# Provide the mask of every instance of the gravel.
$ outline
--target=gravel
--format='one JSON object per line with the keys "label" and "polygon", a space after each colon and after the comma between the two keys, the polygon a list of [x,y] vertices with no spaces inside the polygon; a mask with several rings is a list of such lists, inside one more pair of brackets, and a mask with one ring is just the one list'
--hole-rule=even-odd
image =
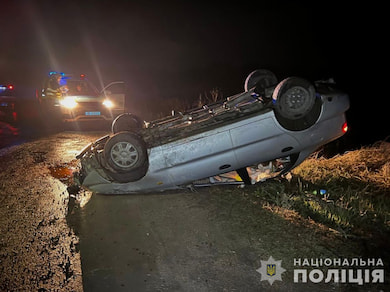
{"label": "gravel", "polygon": [[88,143],[103,135],[102,133],[69,133],[65,132],[7,148],[0,149],[0,285],[0,291],[18,290],[23,291],[83,291],[80,255],[78,248],[79,241],[73,230],[68,226],[66,218],[68,210],[68,198],[67,185],[52,176],[52,170],[61,165],[72,162],[76,154]]}

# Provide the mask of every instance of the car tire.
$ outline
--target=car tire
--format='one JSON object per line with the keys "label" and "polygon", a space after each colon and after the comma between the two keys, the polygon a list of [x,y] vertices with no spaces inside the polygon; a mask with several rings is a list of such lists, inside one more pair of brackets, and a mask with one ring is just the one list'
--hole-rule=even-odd
{"label": "car tire", "polygon": [[111,169],[116,173],[125,174],[131,177],[131,173],[140,172],[136,177],[140,175],[145,175],[145,165],[148,164],[147,148],[144,142],[141,137],[134,133],[130,132],[120,132],[109,138],[104,147],[104,157],[106,162]]}
{"label": "car tire", "polygon": [[129,113],[124,113],[116,117],[112,123],[112,131],[114,134],[125,131],[130,131],[138,133],[140,129],[142,129],[143,125],[143,121],[137,116],[133,114]]}
{"label": "car tire", "polygon": [[255,91],[258,93],[265,91],[265,89],[276,85],[278,81],[274,73],[268,70],[264,69],[257,69],[259,70],[255,70],[249,74],[245,81],[244,85],[244,89],[246,92],[253,88],[254,87],[256,87]]}
{"label": "car tire", "polygon": [[286,129],[294,131],[300,131],[308,128],[315,124],[321,112],[321,99],[316,97],[315,87],[307,80],[297,77],[289,77],[280,82],[276,87],[272,95],[275,116],[280,124]]}

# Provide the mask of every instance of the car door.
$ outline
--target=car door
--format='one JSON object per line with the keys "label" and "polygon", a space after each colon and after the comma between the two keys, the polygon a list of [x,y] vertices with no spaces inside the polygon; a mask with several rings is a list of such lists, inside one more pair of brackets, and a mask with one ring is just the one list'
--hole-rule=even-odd
{"label": "car door", "polygon": [[228,130],[220,128],[206,132],[163,145],[161,148],[168,172],[170,174],[172,182],[177,185],[208,177],[223,172],[228,172],[236,169],[236,159],[232,147],[231,139]]}
{"label": "car door", "polygon": [[234,152],[237,158],[238,164],[242,167],[256,164],[260,162],[268,161],[295,153],[299,149],[299,145],[296,139],[280,128],[275,122],[272,111],[269,113],[249,119],[247,119],[235,124],[235,126],[230,129],[230,133]]}

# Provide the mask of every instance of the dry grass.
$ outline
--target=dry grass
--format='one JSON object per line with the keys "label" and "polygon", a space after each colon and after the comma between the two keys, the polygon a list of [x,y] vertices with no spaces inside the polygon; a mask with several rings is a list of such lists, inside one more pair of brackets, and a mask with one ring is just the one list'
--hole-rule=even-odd
{"label": "dry grass", "polygon": [[370,187],[376,187],[380,190],[390,190],[390,143],[386,142],[379,142],[370,147],[365,147],[359,150],[353,151],[330,159],[318,158],[314,155],[305,161],[293,171],[293,173],[313,183],[338,181],[343,180],[356,180],[363,183],[370,184]]}
{"label": "dry grass", "polygon": [[309,158],[293,171],[291,180],[275,178],[251,187],[237,191],[228,199],[235,201],[244,200],[251,206],[268,210],[290,221],[291,217],[298,222],[300,218],[319,226],[325,226],[329,230],[333,230],[348,238],[358,238],[366,240],[379,236],[383,239],[390,239],[390,143],[382,142],[370,147],[366,147],[327,159],[316,154]]}
{"label": "dry grass", "polygon": [[[355,234],[366,234],[389,232],[390,226],[390,143],[382,142],[369,147],[354,151],[329,159],[319,158],[314,155],[292,171],[298,185],[298,193],[306,196],[295,196],[295,201],[300,203],[302,208],[301,212],[315,216],[324,222]],[[326,190],[325,194],[316,193],[315,190],[320,188]]]}
{"label": "dry grass", "polygon": [[[292,232],[301,243],[300,247],[294,246],[295,240],[291,240],[291,244],[283,246],[283,256],[302,253],[311,254],[316,258],[320,254],[330,252],[336,255],[347,257],[380,258],[388,265],[390,261],[389,243],[390,239],[390,183],[389,179],[390,157],[390,143],[383,142],[367,147],[328,159],[321,157],[317,154],[309,158],[292,171],[292,179],[276,178],[270,179],[262,183],[229,192],[225,189],[216,188],[212,191],[221,195],[213,197],[219,201],[218,206],[222,205],[231,206],[231,211],[226,216],[238,218],[241,223],[238,229],[246,234],[260,237],[265,233],[268,237],[274,229],[280,236],[280,232]],[[290,226],[288,231],[283,230],[286,221]],[[280,219],[280,223],[269,215],[275,215]],[[272,226],[271,230],[264,230],[265,226]],[[277,254],[278,250],[274,250],[272,254]],[[217,210],[230,209],[226,207]],[[304,250],[303,246],[310,247]]]}

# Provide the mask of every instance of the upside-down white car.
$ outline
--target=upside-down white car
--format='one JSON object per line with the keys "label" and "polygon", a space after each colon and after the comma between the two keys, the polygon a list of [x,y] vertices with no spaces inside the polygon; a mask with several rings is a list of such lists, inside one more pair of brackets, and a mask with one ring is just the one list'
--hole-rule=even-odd
{"label": "upside-down white car", "polygon": [[299,164],[319,147],[342,136],[347,130],[345,114],[349,107],[348,95],[336,89],[333,85],[325,82],[312,83],[302,78],[290,77],[278,82],[274,74],[267,70],[255,70],[245,79],[244,92],[228,98],[222,102],[206,106],[184,113],[175,113],[166,118],[146,123],[131,114],[124,114],[115,119],[112,125],[112,135],[103,137],[85,147],[77,157],[81,162],[80,171],[75,174],[75,180],[79,185],[96,193],[111,194],[126,194],[183,188],[198,180],[230,172],[235,170],[246,184],[252,183],[246,170],[249,166],[277,159],[288,161],[278,173],[285,173]]}

